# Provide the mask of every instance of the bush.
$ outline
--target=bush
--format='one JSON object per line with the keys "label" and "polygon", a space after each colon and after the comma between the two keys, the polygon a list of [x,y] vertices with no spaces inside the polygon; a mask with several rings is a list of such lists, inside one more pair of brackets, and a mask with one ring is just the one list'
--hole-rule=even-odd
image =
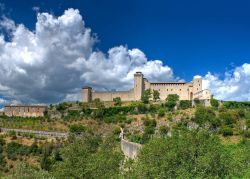
{"label": "bush", "polygon": [[144,91],[142,95],[141,100],[144,104],[148,104],[149,102],[149,100],[151,96],[151,91],[152,90],[148,89]]}
{"label": "bush", "polygon": [[159,131],[161,132],[159,133],[163,135],[168,134],[169,128],[166,126],[160,126]]}
{"label": "bush", "polygon": [[218,100],[217,100],[213,98],[210,100],[210,102],[211,106],[217,108],[219,107],[219,103]]}
{"label": "bush", "polygon": [[72,133],[80,133],[85,132],[86,128],[82,125],[78,124],[73,124],[72,126],[71,124],[69,131]]}
{"label": "bush", "polygon": [[157,114],[158,112],[158,117],[163,117],[165,114],[165,110],[162,108],[158,109],[158,110]]}
{"label": "bush", "polygon": [[168,110],[172,111],[176,105],[178,100],[179,100],[179,96],[176,94],[169,94],[166,99],[166,101],[165,106],[166,106]]}
{"label": "bush", "polygon": [[250,119],[247,119],[246,121],[246,125],[247,129],[250,129]]}
{"label": "bush", "polygon": [[223,122],[226,126],[227,125],[231,126],[235,121],[233,119],[231,114],[227,112],[223,112],[219,114],[219,117]]}
{"label": "bush", "polygon": [[30,148],[27,146],[22,145],[15,142],[10,142],[12,143],[7,144],[7,146],[6,150],[8,159],[15,160],[16,160],[18,155],[22,155],[21,156],[30,154]]}
{"label": "bush", "polygon": [[179,108],[182,109],[187,109],[192,107],[192,101],[188,100],[181,100],[179,104]]}
{"label": "bush", "polygon": [[249,130],[245,130],[247,131],[244,131],[243,136],[246,138],[250,138],[250,131]]}
{"label": "bush", "polygon": [[206,122],[210,122],[213,121],[213,120],[216,116],[214,112],[211,108],[206,108],[202,106],[198,106],[196,109],[195,113],[194,122],[200,125],[202,125],[206,123]]}
{"label": "bush", "polygon": [[117,98],[113,98],[114,105],[117,106],[121,106],[122,102],[121,103],[121,98],[119,97],[115,97]]}
{"label": "bush", "polygon": [[232,136],[233,134],[233,129],[229,127],[223,127],[221,130],[221,132],[224,137],[228,136]]}

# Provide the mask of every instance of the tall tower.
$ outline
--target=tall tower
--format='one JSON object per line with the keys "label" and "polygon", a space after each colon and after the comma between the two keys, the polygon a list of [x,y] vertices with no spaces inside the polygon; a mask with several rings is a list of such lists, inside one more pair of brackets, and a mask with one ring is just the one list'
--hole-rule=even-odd
{"label": "tall tower", "polygon": [[200,77],[194,77],[193,80],[193,94],[198,93],[196,92],[202,91],[202,78]]}
{"label": "tall tower", "polygon": [[92,100],[92,88],[87,86],[85,87],[83,87],[82,90],[82,98],[83,102],[91,102]]}
{"label": "tall tower", "polygon": [[137,100],[141,100],[142,95],[144,90],[143,75],[141,72],[136,72],[134,75],[134,99]]}

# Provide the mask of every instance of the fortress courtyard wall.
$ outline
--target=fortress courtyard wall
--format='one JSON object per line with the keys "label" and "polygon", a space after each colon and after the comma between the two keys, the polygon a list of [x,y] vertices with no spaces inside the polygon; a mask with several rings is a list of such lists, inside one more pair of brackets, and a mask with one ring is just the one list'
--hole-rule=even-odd
{"label": "fortress courtyard wall", "polygon": [[121,101],[133,101],[134,99],[134,91],[132,90],[128,91],[119,91],[107,92],[93,91],[92,94],[92,98],[93,100],[98,98],[102,101],[113,101],[114,98],[119,97],[123,100]]}

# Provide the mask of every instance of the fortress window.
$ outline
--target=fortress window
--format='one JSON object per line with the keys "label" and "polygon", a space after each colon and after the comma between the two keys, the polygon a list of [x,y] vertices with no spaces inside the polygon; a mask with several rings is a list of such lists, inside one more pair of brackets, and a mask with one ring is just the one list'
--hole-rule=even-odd
{"label": "fortress window", "polygon": [[181,89],[178,90],[181,91]]}
{"label": "fortress window", "polygon": [[197,89],[198,91],[198,88]]}

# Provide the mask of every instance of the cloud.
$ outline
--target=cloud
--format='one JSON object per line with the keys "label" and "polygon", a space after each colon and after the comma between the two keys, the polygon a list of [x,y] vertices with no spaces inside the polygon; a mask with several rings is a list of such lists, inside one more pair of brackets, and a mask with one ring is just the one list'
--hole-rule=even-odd
{"label": "cloud", "polygon": [[36,6],[32,7],[32,10],[36,12],[37,14],[40,10],[40,7]]}
{"label": "cloud", "polygon": [[220,79],[218,75],[213,74],[209,72],[204,76],[203,81],[204,88],[207,88],[211,90],[214,95],[215,98],[222,100],[227,100],[246,101],[250,101],[250,64],[246,63],[241,66],[239,66],[232,70],[225,73],[224,79]]}
{"label": "cloud", "polygon": [[141,50],[137,49],[129,49],[125,46],[119,46],[111,48],[107,53],[102,52],[94,49],[98,40],[95,34],[93,34],[90,28],[86,27],[81,15],[77,9],[68,9],[61,16],[56,17],[48,13],[37,13],[37,22],[34,30],[30,30],[22,24],[16,24],[12,19],[4,18],[0,21],[0,26],[8,32],[8,36],[7,41],[4,35],[0,35],[0,93],[3,98],[14,99],[26,103],[53,103],[65,100],[80,100],[80,95],[81,87],[85,85],[90,85],[98,89],[117,89],[122,90],[131,88],[133,83],[133,74],[137,71],[142,71],[146,77],[153,81],[156,80],[177,80],[174,76],[171,68],[165,65],[159,60],[149,60]]}

